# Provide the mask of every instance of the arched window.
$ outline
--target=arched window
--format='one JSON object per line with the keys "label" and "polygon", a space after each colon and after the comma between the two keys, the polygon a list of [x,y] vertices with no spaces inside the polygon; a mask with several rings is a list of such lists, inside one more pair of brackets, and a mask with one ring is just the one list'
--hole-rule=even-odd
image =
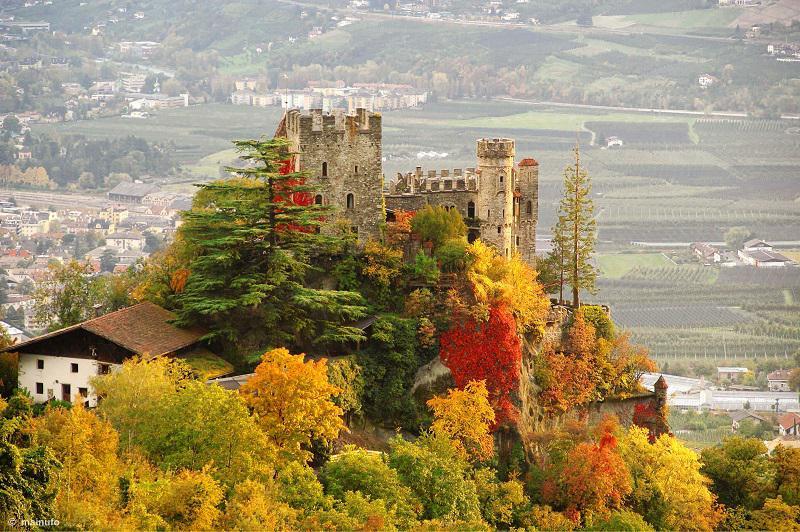
{"label": "arched window", "polygon": [[316,195],[314,199],[314,203],[317,205],[322,205],[323,203],[323,196],[319,194],[317,195]]}
{"label": "arched window", "polygon": [[469,201],[471,202],[468,202],[467,211],[467,217],[470,218],[474,218],[475,216],[475,204],[473,201]]}
{"label": "arched window", "polygon": [[499,182],[502,184],[504,181],[504,174],[502,173],[500,173],[499,178]]}
{"label": "arched window", "polygon": [[532,215],[533,211],[533,207],[532,202],[533,201],[529,200],[526,205],[526,214],[528,215]]}
{"label": "arched window", "polygon": [[346,207],[349,211],[350,210],[354,209],[354,194],[352,193],[348,193],[346,197]]}
{"label": "arched window", "polygon": [[323,162],[322,165],[322,177],[327,177],[328,175],[328,164],[327,162]]}
{"label": "arched window", "polygon": [[491,210],[489,209],[487,209],[487,218],[488,220],[491,216]]}
{"label": "arched window", "polygon": [[501,226],[497,226],[497,233],[500,234],[501,234]]}

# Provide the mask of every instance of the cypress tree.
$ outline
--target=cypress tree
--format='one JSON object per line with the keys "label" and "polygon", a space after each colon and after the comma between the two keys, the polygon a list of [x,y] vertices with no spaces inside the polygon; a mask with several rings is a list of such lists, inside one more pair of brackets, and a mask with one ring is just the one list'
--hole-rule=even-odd
{"label": "cypress tree", "polygon": [[597,272],[591,261],[596,239],[596,225],[593,202],[591,198],[591,184],[589,175],[580,163],[579,147],[575,145],[575,163],[566,167],[564,171],[564,195],[560,203],[557,223],[553,230],[554,253],[564,252],[560,259],[561,271],[566,277],[566,282],[572,287],[573,307],[577,309],[580,304],[579,292],[582,288],[594,293]]}

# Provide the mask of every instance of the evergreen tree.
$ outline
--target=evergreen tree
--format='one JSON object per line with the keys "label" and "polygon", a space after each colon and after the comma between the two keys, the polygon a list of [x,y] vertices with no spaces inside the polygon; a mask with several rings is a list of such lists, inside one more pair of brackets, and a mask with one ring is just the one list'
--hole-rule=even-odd
{"label": "evergreen tree", "polygon": [[364,315],[363,299],[358,293],[314,288],[309,285],[313,256],[340,244],[341,237],[321,233],[320,229],[330,208],[312,203],[314,187],[305,184],[304,173],[292,171],[288,142],[282,139],[235,141],[236,146],[247,166],[227,168],[235,177],[200,185],[191,210],[184,213],[179,238],[188,248],[190,272],[185,286],[176,296],[178,323],[184,325],[203,324],[211,329],[210,337],[236,341],[239,347],[289,344],[305,346],[309,343],[325,346],[363,339],[363,331],[343,324]]}
{"label": "evergreen tree", "polygon": [[578,309],[580,302],[579,292],[582,288],[594,292],[597,271],[590,261],[593,253],[596,237],[596,225],[593,202],[590,196],[591,190],[590,178],[585,169],[581,167],[579,147],[575,145],[575,163],[566,167],[564,173],[564,196],[560,203],[557,223],[553,230],[554,249],[565,251],[561,263],[567,282],[572,288],[573,306]]}

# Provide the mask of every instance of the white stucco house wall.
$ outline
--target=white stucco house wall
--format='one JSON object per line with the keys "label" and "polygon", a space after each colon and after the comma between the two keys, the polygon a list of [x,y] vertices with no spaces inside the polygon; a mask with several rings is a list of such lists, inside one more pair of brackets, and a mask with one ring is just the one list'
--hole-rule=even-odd
{"label": "white stucco house wall", "polygon": [[82,400],[89,407],[97,406],[97,398],[93,390],[91,380],[96,376],[115,371],[126,359],[136,356],[150,357],[171,356],[191,359],[192,354],[202,352],[203,357],[217,357],[204,348],[200,340],[207,332],[201,328],[185,329],[176,327],[170,323],[176,316],[171,312],[149,302],[144,302],[56,331],[4,348],[2,352],[16,352],[19,357],[19,368],[18,386],[28,391],[36,403],[42,403],[52,399],[68,401]]}

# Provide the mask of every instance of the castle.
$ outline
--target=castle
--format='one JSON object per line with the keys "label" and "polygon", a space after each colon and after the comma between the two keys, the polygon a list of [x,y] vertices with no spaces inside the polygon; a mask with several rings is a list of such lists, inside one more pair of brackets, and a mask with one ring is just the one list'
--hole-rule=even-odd
{"label": "castle", "polygon": [[288,139],[295,154],[294,163],[296,171],[305,171],[309,176],[309,182],[320,187],[314,202],[338,207],[342,216],[348,219],[361,241],[379,237],[381,226],[397,210],[416,211],[429,204],[458,209],[468,226],[470,241],[479,237],[508,256],[517,251],[526,262],[533,264],[535,257],[535,232],[538,213],[538,164],[533,158],[525,158],[515,165],[515,143],[513,139],[489,138],[477,140],[477,166],[472,168],[423,172],[421,166],[412,172],[398,175],[385,191],[382,167],[382,135],[380,114],[357,108],[355,115],[323,114],[320,109],[305,113],[298,110],[289,110],[282,118],[275,135]]}

